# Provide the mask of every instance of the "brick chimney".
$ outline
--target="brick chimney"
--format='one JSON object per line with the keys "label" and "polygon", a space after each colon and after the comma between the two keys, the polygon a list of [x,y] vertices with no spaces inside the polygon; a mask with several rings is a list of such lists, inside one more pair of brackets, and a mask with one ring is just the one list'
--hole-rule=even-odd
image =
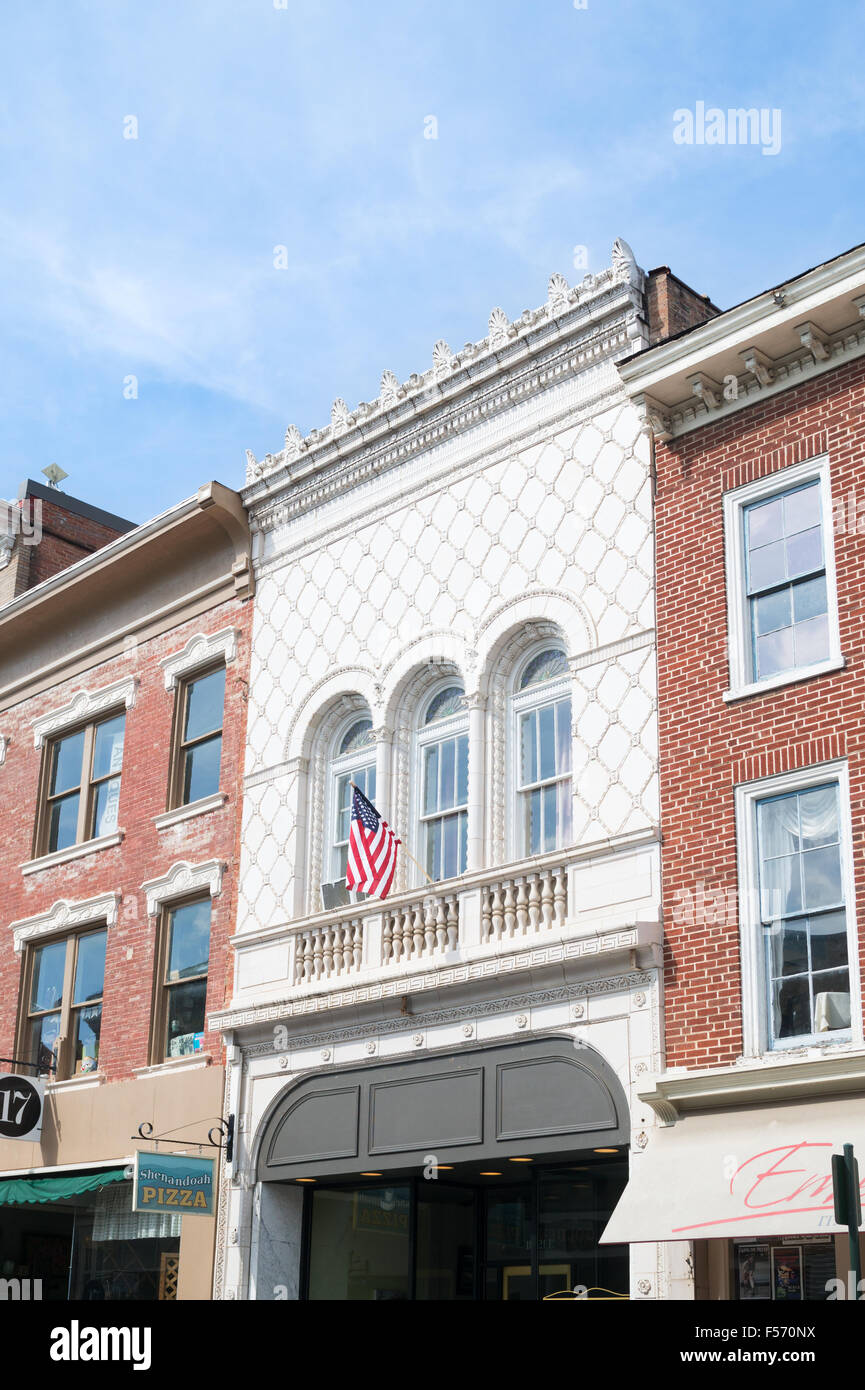
{"label": "brick chimney", "polygon": [[0,525],[0,604],[5,603],[104,546],[135,527],[136,523],[123,519],[55,489],[27,479],[20,487],[17,502],[5,503],[5,525]]}
{"label": "brick chimney", "polygon": [[671,272],[670,267],[662,266],[648,272],[646,290],[647,314],[651,346],[692,328],[718,315],[722,311],[711,302],[708,296],[698,294]]}

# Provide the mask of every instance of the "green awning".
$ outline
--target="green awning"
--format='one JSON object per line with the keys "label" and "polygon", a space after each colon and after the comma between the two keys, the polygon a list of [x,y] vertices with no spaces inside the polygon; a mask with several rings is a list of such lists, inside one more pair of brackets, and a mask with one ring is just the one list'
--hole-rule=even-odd
{"label": "green awning", "polygon": [[0,1204],[43,1203],[65,1199],[82,1193],[96,1190],[106,1185],[124,1180],[126,1176],[126,1170],[121,1168],[73,1174],[65,1176],[38,1178],[20,1178],[0,1180]]}

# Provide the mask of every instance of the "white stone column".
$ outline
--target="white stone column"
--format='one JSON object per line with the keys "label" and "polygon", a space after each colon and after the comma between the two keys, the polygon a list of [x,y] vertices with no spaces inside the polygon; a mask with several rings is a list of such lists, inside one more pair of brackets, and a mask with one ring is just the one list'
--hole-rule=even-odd
{"label": "white stone column", "polygon": [[485,733],[486,715],[485,700],[476,692],[467,698],[469,714],[468,810],[467,870],[471,872],[485,867],[486,799],[486,760]]}
{"label": "white stone column", "polygon": [[392,739],[390,731],[383,727],[374,730],[376,745],[376,789],[375,806],[393,828],[392,811],[393,797],[391,783],[392,755]]}
{"label": "white stone column", "polygon": [[303,1192],[299,1186],[278,1182],[261,1182],[256,1185],[253,1207],[253,1223],[250,1262],[249,1298],[258,1301],[297,1301],[300,1295],[300,1278]]}

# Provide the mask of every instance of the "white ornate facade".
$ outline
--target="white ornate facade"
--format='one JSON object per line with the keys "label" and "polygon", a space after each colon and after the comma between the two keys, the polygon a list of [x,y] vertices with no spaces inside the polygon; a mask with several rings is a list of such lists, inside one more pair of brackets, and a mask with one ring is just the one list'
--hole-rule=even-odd
{"label": "white ornate facade", "polygon": [[[620,387],[615,362],[647,344],[643,277],[625,243],[616,242],[612,266],[572,290],[561,275],[551,277],[547,304],[513,322],[493,309],[488,338],[457,353],[439,341],[430,371],[403,384],[385,371],[378,400],[351,410],[338,398],[328,427],[304,438],[290,426],[283,451],[259,463],[249,454],[245,499],[255,539],[256,594],[234,999],[220,1019],[232,1059],[226,1106],[238,1119],[237,1152],[223,1195],[216,1286],[217,1297],[298,1296],[298,1190],[256,1182],[262,1121],[288,1083],[310,1072],[503,1040],[564,1034],[595,1049],[614,1070],[631,1105],[632,1144],[653,1119],[635,1098],[639,1076],[662,1065],[652,517],[649,443]],[[403,854],[391,896],[322,911],[321,883],[335,880],[335,772],[345,731],[372,724],[365,759],[375,776],[375,802],[417,858],[423,855],[421,792],[424,712],[436,690],[464,692],[444,732],[467,739],[463,872],[429,886]],[[570,782],[554,848],[521,841],[517,720],[533,698],[519,689],[533,655],[565,653],[549,698],[571,703]],[[689,1296],[676,1248],[634,1247],[631,1290],[634,1297]]]}

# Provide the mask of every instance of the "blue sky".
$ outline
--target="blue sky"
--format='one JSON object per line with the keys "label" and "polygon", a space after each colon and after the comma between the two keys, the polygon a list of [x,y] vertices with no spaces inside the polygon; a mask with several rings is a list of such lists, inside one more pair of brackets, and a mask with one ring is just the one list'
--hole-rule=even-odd
{"label": "blue sky", "polygon": [[[485,335],[489,310],[499,304],[512,317],[545,299],[548,274],[559,269],[575,283],[574,246],[587,246],[589,270],[605,266],[615,236],[627,238],[644,269],[664,264],[724,308],[865,239],[861,170],[865,93],[861,78],[862,4],[844,0],[729,0],[722,5],[671,0],[548,0],[335,0],[261,0],[32,0],[4,8],[0,24],[0,324],[1,497],[54,460],[69,473],[66,491],[140,522],[214,478],[242,486],[245,448],[276,452],[291,421],[304,431],[328,422],[332,399],[372,400],[386,366],[403,378],[430,365],[433,341],[443,337],[455,348]],[[676,145],[672,112],[698,103],[781,109],[782,150],[766,157],[757,146]],[[138,139],[123,139],[124,119],[137,117]],[[123,398],[128,376],[138,378],[138,399]],[[428,116],[438,121],[438,139],[423,138]],[[276,246],[286,247],[286,268],[273,266]]]}

